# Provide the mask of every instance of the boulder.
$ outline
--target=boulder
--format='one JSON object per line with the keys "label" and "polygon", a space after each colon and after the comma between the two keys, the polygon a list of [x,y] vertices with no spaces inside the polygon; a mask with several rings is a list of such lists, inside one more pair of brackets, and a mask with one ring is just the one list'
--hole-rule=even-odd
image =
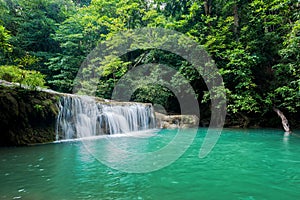
{"label": "boulder", "polygon": [[169,129],[182,128],[191,128],[198,127],[199,123],[199,118],[195,115],[167,115],[160,113],[156,112],[155,114],[156,116],[156,122],[158,127],[161,128]]}

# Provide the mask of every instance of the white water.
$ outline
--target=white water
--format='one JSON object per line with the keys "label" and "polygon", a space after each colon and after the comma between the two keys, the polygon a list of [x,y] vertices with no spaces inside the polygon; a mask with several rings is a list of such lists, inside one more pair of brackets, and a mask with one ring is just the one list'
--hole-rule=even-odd
{"label": "white water", "polygon": [[81,96],[68,96],[64,96],[60,98],[59,107],[59,112],[56,125],[56,139],[59,140],[64,139],[84,138],[107,134],[112,134],[125,133],[155,128],[155,121],[153,109],[151,105],[143,104],[125,103],[121,105],[112,103],[108,104],[94,101],[96,100],[91,97]]}

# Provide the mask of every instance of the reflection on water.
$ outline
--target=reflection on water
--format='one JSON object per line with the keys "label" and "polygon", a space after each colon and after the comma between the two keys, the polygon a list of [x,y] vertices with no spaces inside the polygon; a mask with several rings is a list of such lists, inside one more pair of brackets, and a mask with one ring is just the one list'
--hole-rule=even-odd
{"label": "reflection on water", "polygon": [[286,148],[288,148],[288,144],[290,136],[290,133],[285,132],[283,136],[283,143],[284,143]]}

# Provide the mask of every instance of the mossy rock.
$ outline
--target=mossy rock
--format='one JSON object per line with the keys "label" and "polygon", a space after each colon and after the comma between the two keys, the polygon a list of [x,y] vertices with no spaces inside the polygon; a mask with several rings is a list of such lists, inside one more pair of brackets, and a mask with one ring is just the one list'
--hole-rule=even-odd
{"label": "mossy rock", "polygon": [[57,104],[58,95],[45,92],[28,90],[17,87],[8,87],[0,85],[0,125],[1,129],[0,138],[0,146],[13,146],[26,145],[36,143],[43,143],[55,141],[55,124],[58,111]]}

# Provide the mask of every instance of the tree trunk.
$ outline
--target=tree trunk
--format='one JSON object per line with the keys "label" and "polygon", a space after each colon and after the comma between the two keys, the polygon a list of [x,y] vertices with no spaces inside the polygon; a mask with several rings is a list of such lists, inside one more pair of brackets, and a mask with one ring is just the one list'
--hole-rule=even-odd
{"label": "tree trunk", "polygon": [[243,128],[247,128],[248,127],[250,123],[250,119],[245,115],[241,113],[237,113],[244,119],[243,126],[242,124]]}
{"label": "tree trunk", "polygon": [[283,127],[285,131],[285,132],[290,133],[291,133],[291,130],[289,126],[288,121],[286,117],[284,115],[279,109],[275,108],[272,109],[277,113],[280,118],[281,118]]}
{"label": "tree trunk", "polygon": [[238,8],[237,4],[235,4],[233,8],[234,20],[234,32],[237,33],[238,31],[239,23]]}
{"label": "tree trunk", "polygon": [[204,0],[204,4],[205,14],[206,16],[210,16],[212,11],[212,4],[211,0]]}

